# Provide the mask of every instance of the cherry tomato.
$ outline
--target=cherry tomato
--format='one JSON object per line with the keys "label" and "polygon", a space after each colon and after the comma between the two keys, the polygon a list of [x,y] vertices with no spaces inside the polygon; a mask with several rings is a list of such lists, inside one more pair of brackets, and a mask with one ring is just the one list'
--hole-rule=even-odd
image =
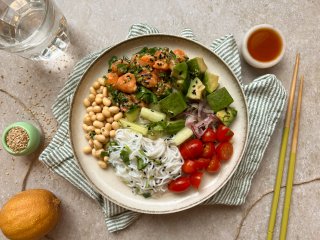
{"label": "cherry tomato", "polygon": [[216,141],[217,137],[216,132],[211,128],[207,128],[207,129],[204,134],[203,134],[201,139],[202,139],[203,142],[212,142]]}
{"label": "cherry tomato", "polygon": [[214,173],[218,172],[221,166],[221,164],[217,155],[215,154],[211,159],[209,164],[207,168],[207,172],[212,173]]}
{"label": "cherry tomato", "polygon": [[201,182],[203,176],[203,172],[196,172],[194,173],[190,176],[190,178],[191,186],[197,189],[198,189]]}
{"label": "cherry tomato", "polygon": [[168,185],[168,189],[173,192],[181,192],[187,190],[190,186],[191,185],[190,178],[188,177],[180,177],[176,179],[171,181]]}
{"label": "cherry tomato", "polygon": [[198,139],[191,139],[181,145],[179,149],[182,156],[184,160],[191,159],[195,159],[201,156],[201,155],[203,151],[203,146],[202,142]]}
{"label": "cherry tomato", "polygon": [[229,142],[224,142],[222,143],[221,143],[217,146],[216,151],[218,158],[223,161],[226,161],[230,159],[233,153],[233,145]]}
{"label": "cherry tomato", "polygon": [[208,166],[210,162],[210,159],[208,158],[200,158],[194,161],[196,164],[198,170],[206,169]]}
{"label": "cherry tomato", "polygon": [[224,125],[219,125],[217,131],[217,140],[220,142],[227,142],[232,138],[234,134],[232,130],[226,126]]}
{"label": "cherry tomato", "polygon": [[204,143],[203,151],[201,157],[206,158],[211,158],[215,152],[215,147],[213,143],[211,142],[206,142],[208,143]]}
{"label": "cherry tomato", "polygon": [[182,166],[182,171],[185,173],[189,174],[193,173],[197,171],[198,167],[196,162],[192,160],[185,160],[183,165]]}

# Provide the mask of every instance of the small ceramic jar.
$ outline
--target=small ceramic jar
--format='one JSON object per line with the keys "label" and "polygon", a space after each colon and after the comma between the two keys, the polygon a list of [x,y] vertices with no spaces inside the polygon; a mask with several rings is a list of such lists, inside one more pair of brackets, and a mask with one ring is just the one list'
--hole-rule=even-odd
{"label": "small ceramic jar", "polygon": [[[12,155],[17,156],[23,156],[28,155],[34,152],[39,146],[41,138],[41,136],[40,132],[36,127],[29,123],[25,122],[17,122],[12,124],[5,128],[2,135],[2,143],[3,147],[6,151]],[[13,149],[8,146],[7,139],[8,133],[13,129],[20,129],[18,130],[24,129],[23,133],[27,133],[28,140],[25,144],[26,146],[22,149],[18,151],[14,151]]]}

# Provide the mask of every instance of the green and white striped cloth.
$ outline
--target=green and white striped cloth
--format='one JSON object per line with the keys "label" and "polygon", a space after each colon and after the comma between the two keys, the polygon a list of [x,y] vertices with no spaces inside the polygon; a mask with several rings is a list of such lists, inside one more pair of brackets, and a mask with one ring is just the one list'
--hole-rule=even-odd
{"label": "green and white striped cloth", "polygon": [[[279,80],[273,75],[265,75],[256,79],[248,85],[243,85],[241,78],[241,69],[239,53],[234,37],[231,34],[217,39],[210,45],[210,49],[219,56],[226,62],[237,78],[244,90],[249,108],[249,120],[250,128],[247,149],[238,168],[232,177],[222,189],[203,204],[207,205],[214,204],[237,205],[243,204],[250,188],[252,179],[258,168],[275,127],[276,123],[280,116],[286,101],[286,92]],[[107,227],[110,232],[114,232],[126,228],[139,217],[140,213],[133,212],[118,206],[103,197],[91,187],[78,167],[73,155],[69,138],[68,127],[68,119],[71,100],[76,87],[84,72],[89,66],[104,50],[89,55],[77,63],[65,86],[61,91],[55,103],[52,108],[53,112],[59,123],[59,128],[55,136],[51,142],[41,155],[39,159],[53,171],[66,179],[99,203],[104,214]],[[136,24],[131,27],[127,38],[130,38],[142,35],[158,33],[157,29],[145,24]],[[184,37],[195,40],[195,36],[190,29],[184,29],[181,34]]]}

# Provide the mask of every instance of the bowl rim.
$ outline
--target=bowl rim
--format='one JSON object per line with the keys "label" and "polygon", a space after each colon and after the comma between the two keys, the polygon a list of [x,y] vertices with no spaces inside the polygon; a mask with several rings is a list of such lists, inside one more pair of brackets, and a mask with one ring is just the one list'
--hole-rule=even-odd
{"label": "bowl rim", "polygon": [[[116,204],[121,207],[130,210],[141,213],[154,214],[166,214],[178,212],[194,207],[205,201],[211,197],[215,194],[228,182],[235,172],[243,158],[245,152],[247,147],[249,132],[249,112],[246,98],[243,87],[235,75],[226,62],[222,59],[214,52],[204,45],[194,40],[179,36],[169,34],[157,33],[153,33],[151,34],[143,35],[135,37],[130,38],[117,43],[101,51],[96,52],[100,55],[94,59],[86,68],[83,74],[79,77],[80,79],[76,86],[75,90],[72,96],[69,113],[68,120],[68,127],[70,139],[71,147],[74,157],[79,167],[85,178],[91,186],[105,198]],[[188,206],[165,211],[147,210],[138,209],[133,207],[127,206],[110,197],[94,184],[94,183],[88,176],[84,170],[75,151],[75,147],[74,142],[72,138],[72,117],[73,113],[72,109],[75,103],[75,98],[82,82],[85,78],[91,68],[106,54],[111,51],[115,48],[117,48],[126,43],[134,40],[147,38],[151,38],[153,37],[166,37],[173,38],[191,42],[208,51],[221,61],[236,81],[237,85],[240,90],[242,98],[244,103],[245,111],[246,131],[244,141],[244,145],[238,159],[239,159],[227,178],[223,182],[215,191],[204,198]]]}
{"label": "bowl rim", "polygon": [[[243,56],[247,63],[254,67],[259,68],[269,68],[276,65],[277,64],[281,61],[283,57],[285,52],[286,44],[284,36],[281,31],[277,28],[270,24],[260,24],[254,26],[247,31],[243,39],[241,48]],[[279,36],[281,40],[282,44],[282,48],[280,53],[274,60],[265,62],[257,60],[250,55],[252,54],[249,53],[247,45],[249,38],[252,34],[254,32],[261,29],[270,29],[276,32]]]}

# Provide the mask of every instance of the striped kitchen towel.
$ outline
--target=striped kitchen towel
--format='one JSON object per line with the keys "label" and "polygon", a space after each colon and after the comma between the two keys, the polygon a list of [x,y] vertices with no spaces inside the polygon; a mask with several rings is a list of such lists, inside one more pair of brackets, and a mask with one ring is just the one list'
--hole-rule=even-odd
{"label": "striped kitchen towel", "polygon": [[[273,75],[265,75],[256,79],[251,83],[247,85],[243,85],[241,78],[241,67],[239,54],[235,40],[231,34],[217,39],[210,45],[210,49],[224,60],[228,65],[235,75],[243,88],[247,100],[249,112],[249,137],[246,151],[241,162],[233,176],[221,190],[203,204],[214,204],[237,205],[243,204],[250,188],[252,179],[258,168],[273,131],[285,104],[286,98],[286,92],[279,80]],[[52,109],[55,116],[59,123],[59,129],[51,142],[40,156],[40,160],[54,172],[62,176],[99,203],[104,214],[107,227],[110,232],[114,232],[125,228],[138,218],[140,214],[123,208],[116,205],[103,197],[91,187],[78,167],[73,155],[69,138],[68,127],[68,119],[71,100],[75,89],[84,72],[89,66],[104,50],[89,55],[77,63],[65,86],[61,91]],[[156,28],[143,24],[136,24],[131,27],[127,39],[141,35],[159,33]],[[190,29],[184,29],[181,34],[184,37],[195,40],[195,37]]]}

